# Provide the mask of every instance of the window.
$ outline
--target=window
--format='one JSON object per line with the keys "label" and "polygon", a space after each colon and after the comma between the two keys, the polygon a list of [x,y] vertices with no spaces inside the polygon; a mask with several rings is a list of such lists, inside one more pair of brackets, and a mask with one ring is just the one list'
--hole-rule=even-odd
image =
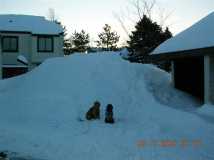
{"label": "window", "polygon": [[43,36],[44,37],[40,36],[39,35],[37,43],[38,45],[38,49],[37,47],[38,52],[53,52],[53,37]]}
{"label": "window", "polygon": [[18,52],[18,37],[12,36],[3,36],[2,39],[2,51],[5,52]]}

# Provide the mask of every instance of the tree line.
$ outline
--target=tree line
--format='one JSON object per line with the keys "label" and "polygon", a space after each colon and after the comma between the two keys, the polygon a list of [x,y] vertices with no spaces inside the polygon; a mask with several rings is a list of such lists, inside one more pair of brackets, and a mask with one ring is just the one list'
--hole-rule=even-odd
{"label": "tree line", "polygon": [[[89,44],[90,44],[90,35],[85,30],[81,30],[80,32],[75,31],[69,38],[65,38],[64,41],[64,50],[65,54],[71,54],[75,52],[80,52],[84,53],[88,51],[89,52],[95,52],[96,50],[92,48]],[[113,31],[111,26],[107,24],[105,24],[105,25],[102,32],[98,34],[98,39],[99,40],[95,41],[96,45],[96,48],[98,48],[103,51],[114,51],[118,49],[117,43],[119,42],[120,37],[116,31]],[[66,32],[66,31],[67,30],[63,31]]]}
{"label": "tree line", "polygon": [[[172,37],[172,34],[167,26],[165,30],[163,27],[159,25],[146,15],[142,15],[144,16],[136,23],[135,28],[131,33],[129,36],[129,40],[127,42],[127,46],[126,46],[131,53],[135,55],[147,55],[151,52],[159,45],[166,40]],[[88,44],[90,44],[90,35],[85,30],[81,30],[80,32],[75,31],[69,38],[65,38],[64,41],[64,48],[65,54],[70,54],[76,52],[80,52],[93,51],[92,47]],[[118,44],[120,37],[116,31],[113,31],[111,26],[107,24],[105,24],[101,33],[98,33],[98,40],[94,42],[96,43],[96,47],[104,51],[114,51],[118,49]],[[66,29],[64,26],[64,31],[66,34]]]}
{"label": "tree line", "polygon": [[[159,21],[159,25],[152,17],[153,9],[156,3],[156,0],[152,0],[151,2],[147,0],[134,0],[133,6],[137,14],[137,20],[134,25],[134,30],[128,32],[125,24],[122,19],[121,20],[119,16],[118,19],[122,27],[128,35],[128,39],[125,47],[129,50],[132,55],[147,55],[152,52],[155,48],[166,40],[172,37],[172,33],[171,33],[169,28],[167,27],[164,28],[163,25],[164,21],[166,20],[168,16]],[[117,32],[113,30],[109,24],[105,24],[101,33],[98,33],[98,38],[95,42],[96,46],[90,46],[90,35],[84,29],[79,32],[75,31],[68,38],[66,27],[64,26],[57,20],[54,9],[49,9],[49,14],[48,16],[50,20],[55,22],[63,26],[64,32],[63,30],[64,40],[64,50],[65,54],[70,54],[76,52],[92,52],[97,50],[108,51],[114,51],[118,49],[118,44],[120,37]]]}
{"label": "tree line", "polygon": [[[133,6],[137,14],[137,20],[133,23],[134,28],[132,31],[128,31],[124,22],[124,19],[122,19],[118,16],[116,17],[124,30],[128,35],[128,39],[125,47],[128,49],[132,57],[136,57],[139,56],[143,57],[151,53],[155,48],[168,39],[172,37],[172,34],[169,27],[163,27],[165,22],[169,16],[168,13],[165,17],[163,13],[159,14],[161,15],[158,22],[152,18],[154,13],[153,9],[156,3],[156,0],[149,1],[147,0],[134,0]],[[90,46],[90,35],[84,29],[79,32],[75,31],[69,38],[66,38],[66,29],[64,25],[64,51],[66,55],[71,54],[75,52],[81,52],[85,53],[85,52],[108,51],[114,51],[119,49],[118,44],[120,37],[117,32],[113,30],[109,24],[105,24],[101,33],[98,33],[98,39],[99,40],[95,41],[96,47]],[[159,67],[168,71],[170,70],[170,62],[164,62],[166,61],[155,64],[159,66]],[[50,16],[52,20],[55,19],[54,12],[52,12],[52,16]]]}

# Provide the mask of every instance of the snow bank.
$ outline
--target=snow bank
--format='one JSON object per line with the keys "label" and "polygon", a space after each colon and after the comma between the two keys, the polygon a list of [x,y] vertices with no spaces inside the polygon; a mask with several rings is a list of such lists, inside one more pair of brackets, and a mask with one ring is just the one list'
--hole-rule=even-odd
{"label": "snow bank", "polygon": [[[7,150],[42,159],[53,160],[65,159],[88,160],[96,159],[107,160],[120,160],[155,159],[159,160],[172,159],[180,159],[184,160],[191,159],[213,159],[214,133],[213,121],[208,121],[213,118],[203,116],[202,111],[192,107],[198,105],[191,97],[176,91],[170,85],[170,76],[166,73],[149,65],[134,64],[124,60],[116,53],[111,54],[92,54],[84,55],[78,54],[66,57],[56,58],[48,60],[33,71],[18,77],[0,81],[0,108],[1,112],[0,121],[0,150]],[[79,120],[84,118],[85,113],[95,100],[101,101],[101,120],[89,122]],[[116,123],[113,125],[108,125],[104,123],[104,114],[105,106],[111,102],[114,106],[114,112]],[[176,140],[176,146],[166,147],[160,146],[164,140]],[[192,140],[200,140],[204,143],[196,147],[191,144]],[[189,142],[185,149],[179,144],[184,138]],[[182,107],[190,108],[193,110],[181,110]],[[147,142],[143,147],[142,142]]]}
{"label": "snow bank", "polygon": [[152,54],[157,54],[170,52],[174,52],[186,50],[203,48],[210,47],[214,47],[214,22],[214,12],[201,20],[195,24],[194,25],[168,40],[163,43],[152,52]]}

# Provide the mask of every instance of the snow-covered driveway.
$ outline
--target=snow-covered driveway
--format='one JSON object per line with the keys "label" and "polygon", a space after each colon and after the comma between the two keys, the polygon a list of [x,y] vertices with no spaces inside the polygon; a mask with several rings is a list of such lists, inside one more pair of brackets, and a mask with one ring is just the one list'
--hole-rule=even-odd
{"label": "snow-covered driveway", "polygon": [[[214,107],[206,105],[201,108],[194,98],[174,89],[170,85],[170,76],[166,73],[150,65],[132,64],[126,61],[122,60],[118,54],[114,53],[110,54],[104,54],[74,55],[67,57],[48,60],[43,64],[28,74],[8,80],[0,81],[0,150],[6,150],[30,156],[48,160],[69,160],[73,159],[78,160],[164,160],[168,159],[173,160],[214,160],[214,154],[213,150],[214,144]],[[101,101],[101,120],[89,122],[79,120],[84,118],[85,113],[95,100]],[[115,125],[108,125],[104,123],[104,114],[105,106],[111,102],[114,106],[114,113],[116,121]]]}

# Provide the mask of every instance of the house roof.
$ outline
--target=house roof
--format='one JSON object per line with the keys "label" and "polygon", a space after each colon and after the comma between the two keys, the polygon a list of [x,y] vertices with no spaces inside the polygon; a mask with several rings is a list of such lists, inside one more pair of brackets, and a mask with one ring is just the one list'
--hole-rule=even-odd
{"label": "house roof", "polygon": [[173,53],[186,51],[198,49],[214,47],[214,12],[202,19],[198,22],[182,32],[168,40],[163,43],[154,50],[151,54],[154,55],[166,53]]}
{"label": "house roof", "polygon": [[60,25],[45,19],[45,18],[40,16],[24,15],[0,15],[0,32],[4,32],[2,31],[9,32],[29,32],[33,34],[44,34],[53,35],[57,35],[63,32],[63,28]]}

